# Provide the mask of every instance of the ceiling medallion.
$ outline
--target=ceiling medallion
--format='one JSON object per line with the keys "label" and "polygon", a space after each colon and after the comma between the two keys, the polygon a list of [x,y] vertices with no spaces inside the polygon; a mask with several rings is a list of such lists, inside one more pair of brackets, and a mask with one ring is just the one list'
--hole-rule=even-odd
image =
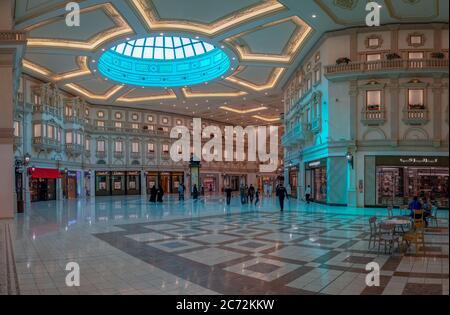
{"label": "ceiling medallion", "polygon": [[122,42],[108,49],[103,49],[96,65],[100,74],[104,77],[116,82],[133,86],[148,87],[179,87],[205,83],[225,75],[232,67],[232,60],[225,51],[207,42],[200,40],[198,36],[194,38],[177,36],[160,35],[143,37]]}
{"label": "ceiling medallion", "polygon": [[351,10],[353,10],[356,6],[358,2],[358,0],[334,0],[334,5],[335,5],[344,9]]}

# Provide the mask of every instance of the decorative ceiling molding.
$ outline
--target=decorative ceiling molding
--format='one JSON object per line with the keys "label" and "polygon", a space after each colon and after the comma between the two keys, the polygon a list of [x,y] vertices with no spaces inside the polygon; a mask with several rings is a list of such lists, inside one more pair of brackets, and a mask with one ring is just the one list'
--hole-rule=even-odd
{"label": "decorative ceiling molding", "polygon": [[250,89],[258,92],[274,88],[277,84],[283,73],[285,72],[286,68],[274,68],[274,69],[271,74],[268,81],[264,84],[262,85],[257,85],[251,82],[242,79],[237,77],[236,75],[245,68],[244,67],[240,67],[236,73],[232,76],[226,78],[225,80]]}
{"label": "decorative ceiling molding", "polygon": [[79,69],[58,74],[54,73],[48,69],[44,67],[25,59],[22,60],[23,68],[28,71],[34,72],[43,76],[48,80],[53,82],[57,82],[61,81],[75,78],[89,75],[92,74],[87,64],[87,56],[80,56],[76,57],[76,61],[79,67]]}
{"label": "decorative ceiling molding", "polygon": [[263,106],[255,108],[253,108],[245,110],[234,109],[234,108],[227,106],[220,106],[219,108],[223,110],[239,114],[246,114],[268,109],[267,107]]}
{"label": "decorative ceiling molding", "polygon": [[278,117],[266,117],[258,115],[254,115],[251,117],[267,122],[272,122],[270,123],[277,122],[281,121],[282,120]]}
{"label": "decorative ceiling molding", "polygon": [[147,28],[148,31],[163,30],[175,30],[188,31],[215,36],[230,28],[255,19],[275,13],[287,9],[281,3],[275,0],[266,0],[261,4],[249,7],[229,15],[215,22],[208,24],[190,21],[170,20],[161,20],[158,15],[151,1],[145,0],[128,0],[139,14]]}
{"label": "decorative ceiling molding", "polygon": [[117,93],[125,87],[121,85],[115,85],[110,89],[103,95],[99,95],[95,94],[80,86],[74,83],[68,83],[70,84],[65,84],[64,86],[82,95],[92,100],[95,100],[104,101],[108,100]]}
{"label": "decorative ceiling molding", "polygon": [[[434,19],[440,16],[440,4],[439,0],[426,0],[428,7],[434,7],[434,13],[430,16],[425,16],[419,17],[421,16],[411,17],[403,17],[396,11],[394,3],[392,0],[385,0],[386,6],[391,17],[400,21],[405,22],[413,22],[422,21],[429,22]],[[416,5],[422,1],[414,0],[403,0],[403,2],[412,5]]]}
{"label": "decorative ceiling molding", "polygon": [[[248,31],[239,34],[225,40],[237,53],[242,61],[263,61],[287,64],[291,63],[297,55],[302,45],[313,31],[313,29],[305,22],[297,16],[293,16],[263,25]],[[251,33],[269,28],[273,26],[290,21],[297,26],[296,30],[287,43],[283,49],[283,54],[269,54],[253,53],[248,45],[242,45],[243,40],[241,38],[246,35]]]}
{"label": "decorative ceiling molding", "polygon": [[175,93],[172,89],[165,89],[165,94],[140,97],[128,97],[131,93],[135,91],[137,89],[132,89],[124,95],[115,100],[117,101],[115,102],[124,103],[135,103],[153,101],[160,100],[177,99],[177,97]]}
{"label": "decorative ceiling molding", "polygon": [[[105,3],[103,4],[96,5],[80,10],[81,13],[84,13],[102,9],[107,16],[116,24],[116,27],[105,30],[97,34],[88,40],[86,41],[81,41],[62,39],[36,38],[29,38],[27,45],[32,48],[37,47],[45,47],[77,49],[92,51],[96,49],[100,46],[118,37],[133,34],[134,31],[111,3]],[[25,29],[28,33],[32,30],[65,18],[64,16],[60,16],[33,25]]]}
{"label": "decorative ceiling molding", "polygon": [[241,97],[247,95],[248,93],[243,91],[231,92],[193,92],[191,88],[182,88],[182,92],[185,98],[220,98],[237,97]]}

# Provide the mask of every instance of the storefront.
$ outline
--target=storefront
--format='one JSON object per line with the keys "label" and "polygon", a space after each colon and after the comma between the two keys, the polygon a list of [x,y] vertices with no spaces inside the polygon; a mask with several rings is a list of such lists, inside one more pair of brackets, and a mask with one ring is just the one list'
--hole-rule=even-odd
{"label": "storefront", "polygon": [[31,176],[30,183],[30,187],[31,201],[34,202],[41,201],[56,200],[56,180],[61,178],[60,170],[55,169],[31,168],[29,172]]}
{"label": "storefront", "polygon": [[312,161],[305,164],[305,189],[310,184],[312,192],[311,197],[314,202],[323,203],[327,203],[327,159],[322,159],[320,160]]}
{"label": "storefront", "polygon": [[[371,194],[367,190],[374,189],[375,200],[366,199],[366,205],[384,206],[392,204],[398,206],[408,204],[411,199],[415,196],[422,198],[426,198],[436,202],[440,208],[448,208],[448,190],[449,168],[449,157],[395,156],[378,156],[371,160],[375,162],[375,182],[371,185],[370,181],[366,180],[366,193],[370,197]],[[366,158],[366,167],[371,167],[367,164],[368,160]]]}
{"label": "storefront", "polygon": [[290,168],[289,169],[289,184],[291,197],[296,198],[297,198],[298,177],[298,168],[296,167],[292,167]]}
{"label": "storefront", "polygon": [[214,193],[219,192],[219,174],[202,174],[200,175],[201,181],[201,183],[205,193]]}
{"label": "storefront", "polygon": [[151,188],[154,186],[157,188],[161,186],[166,194],[174,193],[178,193],[178,188],[181,183],[184,183],[184,172],[147,172],[147,176],[146,180],[147,186],[147,192],[149,193]]}
{"label": "storefront", "polygon": [[165,193],[170,193],[171,183],[170,185],[171,177],[171,173],[169,172],[161,172],[159,175],[160,183],[159,183]]}
{"label": "storefront", "polygon": [[243,185],[247,184],[246,183],[246,177],[244,178],[243,176],[237,175],[224,175],[224,187],[230,186],[230,188],[234,191],[239,191],[241,183]]}
{"label": "storefront", "polygon": [[65,199],[75,199],[78,197],[77,186],[77,175],[78,175],[76,171],[72,171],[68,171],[62,172],[62,187],[63,195]]}
{"label": "storefront", "polygon": [[114,171],[112,172],[111,173],[111,194],[114,195],[124,195],[126,194],[125,183],[126,172],[122,171]]}
{"label": "storefront", "polygon": [[126,176],[127,182],[126,189],[127,195],[140,195],[141,193],[140,180],[140,171],[129,171]]}
{"label": "storefront", "polygon": [[104,171],[100,171],[96,172],[96,190],[95,192],[96,196],[109,196],[111,193],[110,176],[110,172]]}
{"label": "storefront", "polygon": [[176,193],[178,192],[178,188],[180,184],[184,183],[184,173],[182,172],[175,172],[171,173],[171,193]]}

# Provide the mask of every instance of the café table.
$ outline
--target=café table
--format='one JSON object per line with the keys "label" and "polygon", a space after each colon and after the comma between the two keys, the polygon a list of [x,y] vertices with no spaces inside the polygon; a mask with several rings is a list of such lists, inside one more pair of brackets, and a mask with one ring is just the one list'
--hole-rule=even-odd
{"label": "caf\u00e9 table", "polygon": [[397,229],[397,227],[400,227],[401,231],[401,235],[405,233],[404,226],[409,226],[411,225],[411,221],[410,217],[406,217],[400,216],[402,217],[396,217],[382,221],[382,224],[390,225],[394,225]]}

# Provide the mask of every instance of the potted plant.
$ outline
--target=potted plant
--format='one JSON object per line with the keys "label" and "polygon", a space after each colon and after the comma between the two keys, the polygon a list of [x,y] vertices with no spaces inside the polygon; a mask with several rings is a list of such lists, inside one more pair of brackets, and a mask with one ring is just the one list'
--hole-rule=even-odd
{"label": "potted plant", "polygon": [[345,57],[340,57],[342,58],[338,58],[336,61],[336,63],[337,65],[344,64],[344,63],[348,65],[351,61],[349,58]]}
{"label": "potted plant", "polygon": [[390,53],[386,55],[386,58],[389,60],[401,59],[401,56],[396,53]]}
{"label": "potted plant", "polygon": [[431,58],[436,59],[443,59],[445,58],[445,54],[441,52],[435,52],[431,53]]}

